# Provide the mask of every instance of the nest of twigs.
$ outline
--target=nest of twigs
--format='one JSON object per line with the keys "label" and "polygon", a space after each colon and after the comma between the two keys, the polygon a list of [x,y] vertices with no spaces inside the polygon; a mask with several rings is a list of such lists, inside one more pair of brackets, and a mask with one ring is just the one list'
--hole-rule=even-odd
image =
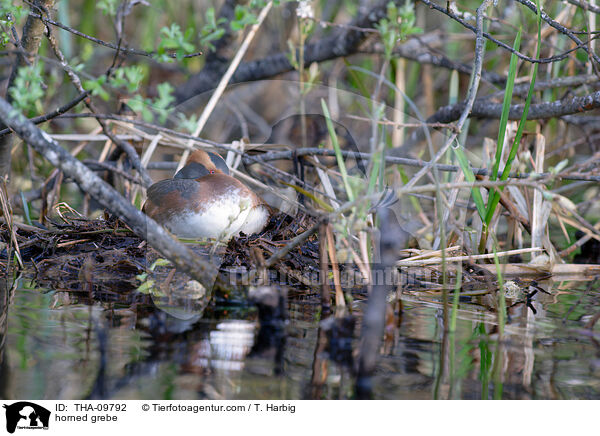
{"label": "nest of twigs", "polygon": [[[4,243],[0,253],[0,274],[5,275],[11,269],[19,269],[23,274],[36,282],[36,287],[68,292],[83,298],[129,305],[150,303],[149,294],[142,289],[144,273],[150,272],[160,288],[168,288],[176,283],[190,281],[185,275],[175,274],[173,268],[165,263],[155,264],[161,256],[122,222],[107,216],[103,219],[89,220],[75,217],[64,223],[52,223],[47,229],[18,223],[15,234],[16,244],[5,224],[0,224],[0,240]],[[264,260],[274,254],[290,240],[302,233],[314,223],[314,219],[304,215],[295,218],[285,215],[275,215],[261,235],[241,236],[215,248],[211,242],[190,245],[192,249],[202,255],[209,253],[218,256],[217,273],[214,286],[216,301],[238,301],[245,297],[249,282],[237,279],[232,272],[260,270],[264,265]],[[291,251],[267,272],[272,279],[285,277],[286,283],[278,284],[293,286],[310,283],[308,278],[313,271],[318,269],[318,243],[314,235]]]}

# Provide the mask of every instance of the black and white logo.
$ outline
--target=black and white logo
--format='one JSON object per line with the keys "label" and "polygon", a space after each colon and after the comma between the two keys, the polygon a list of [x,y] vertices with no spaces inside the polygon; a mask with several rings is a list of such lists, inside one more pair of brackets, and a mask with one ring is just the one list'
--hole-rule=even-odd
{"label": "black and white logo", "polygon": [[30,430],[41,429],[48,429],[50,416],[51,412],[43,407],[31,402],[22,401],[8,405],[4,405],[6,416],[6,428],[9,433],[14,433],[16,429],[26,429]]}

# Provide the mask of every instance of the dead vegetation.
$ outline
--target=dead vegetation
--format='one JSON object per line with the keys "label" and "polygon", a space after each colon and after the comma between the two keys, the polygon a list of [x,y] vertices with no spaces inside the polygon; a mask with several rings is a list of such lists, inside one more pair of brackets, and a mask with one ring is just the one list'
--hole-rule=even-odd
{"label": "dead vegetation", "polygon": [[[517,13],[508,13],[487,1],[458,5],[421,2],[370,2],[351,18],[340,8],[324,7],[320,17],[306,1],[294,6],[259,1],[254,9],[226,0],[210,21],[206,5],[200,37],[190,40],[177,28],[161,28],[158,45],[153,52],[132,48],[149,44],[125,25],[155,14],[140,1],[112,13],[118,44],[91,37],[54,20],[51,1],[34,2],[26,21],[40,26],[30,37],[44,38],[61,92],[20,107],[25,88],[41,85],[48,72],[19,69],[38,60],[38,46],[12,41],[17,51],[6,100],[0,100],[0,170],[8,177],[12,157],[15,170],[0,188],[2,253],[0,273],[9,279],[19,269],[43,287],[122,305],[152,305],[201,313],[208,304],[248,302],[248,291],[270,286],[280,297],[282,288],[319,295],[323,317],[334,311],[339,319],[352,316],[354,298],[367,299],[356,377],[370,377],[392,303],[401,314],[401,301],[417,297],[442,307],[444,331],[448,331],[452,297],[457,311],[460,298],[494,316],[495,324],[504,325],[504,308],[522,304],[534,311],[531,298],[549,298],[546,280],[590,280],[600,276],[598,245],[600,238],[600,186],[597,109],[600,105],[596,42],[587,18],[599,11],[576,2],[539,4],[526,0],[516,0]],[[150,182],[172,176],[195,147],[223,154],[233,175],[260,194],[278,213],[263,234],[232,239],[229,243],[179,241],[140,211]],[[58,28],[105,48],[109,55],[91,60],[84,76],[55,35]],[[252,17],[237,26],[223,26],[239,18],[237,5]],[[512,296],[504,295],[506,281],[520,277]],[[184,3],[176,18],[183,20],[197,5]],[[273,9],[287,19],[274,26]],[[280,52],[271,52],[278,40],[286,42]],[[461,28],[452,32],[447,22]]]}

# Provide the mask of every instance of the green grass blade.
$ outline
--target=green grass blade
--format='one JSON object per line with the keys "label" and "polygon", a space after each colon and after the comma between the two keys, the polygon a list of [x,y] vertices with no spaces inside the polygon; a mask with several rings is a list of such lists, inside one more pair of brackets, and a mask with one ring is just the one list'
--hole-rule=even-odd
{"label": "green grass blade", "polygon": [[317,204],[322,207],[325,211],[329,212],[333,212],[334,208],[316,196],[312,193],[298,186],[283,182],[281,183],[284,185],[293,188],[293,189],[314,201]]}
{"label": "green grass blade", "polygon": [[33,225],[30,215],[30,211],[28,202],[27,201],[23,192],[21,190],[20,194],[24,211],[25,218],[28,225]]}
{"label": "green grass blade", "polygon": [[[518,58],[514,52],[510,57],[509,71],[503,103],[499,127],[498,137],[495,158],[490,179],[491,180],[496,180],[499,168],[507,126],[510,107],[512,100],[513,91],[517,68],[517,62]],[[521,29],[520,27],[514,42],[513,47],[515,50],[519,50],[521,37]]]}
{"label": "green grass blade", "polygon": [[336,159],[342,178],[346,192],[348,196],[349,201],[354,201],[355,198],[354,193],[350,186],[348,176],[343,158],[335,130],[332,122],[330,116],[325,100],[321,98],[321,104],[326,121],[329,134],[331,138],[332,144],[334,148]]}
{"label": "green grass blade", "polygon": [[348,69],[348,73],[354,81],[361,95],[367,99],[371,99],[371,95],[369,94],[368,90],[361,80],[356,71],[355,71],[351,68],[351,64],[346,58],[342,58],[345,65]]}
{"label": "green grass blade", "polygon": [[[457,159],[466,181],[473,183],[475,181],[475,177],[473,173],[463,149],[459,144],[463,143],[457,140],[455,145],[452,149]],[[449,104],[455,104],[458,99],[459,85],[458,74],[456,70],[454,70],[451,75],[449,89]],[[472,188],[472,196],[476,205],[479,214],[482,219],[485,215],[485,208],[482,196],[478,188]],[[462,131],[468,130],[466,124]]]}
{"label": "green grass blade", "polygon": [[[533,63],[532,77],[522,116],[505,166],[500,179],[503,181],[507,180],[510,173],[512,164],[516,155],[526,122],[529,109],[534,91],[534,87],[537,75],[539,63]],[[495,190],[488,206],[485,222],[488,227],[500,199],[500,194]],[[536,52],[536,59],[539,59],[541,47],[541,8],[539,0],[536,1],[538,20],[538,40]],[[502,187],[497,188],[502,190]]]}
{"label": "green grass blade", "polygon": [[494,261],[498,283],[498,292],[497,296],[498,300],[498,308],[497,312],[498,318],[498,328],[499,334],[498,341],[496,345],[496,350],[493,369],[492,368],[494,384],[494,399],[498,400],[502,399],[503,385],[501,376],[502,370],[502,362],[503,356],[501,350],[501,346],[503,339],[507,317],[507,313],[504,284],[501,268],[497,254],[498,242],[494,237],[494,247],[493,251],[494,257]]}
{"label": "green grass blade", "polygon": [[380,166],[382,159],[381,153],[375,153],[373,157],[373,165],[370,174],[368,184],[367,195],[371,195],[374,191],[378,176],[380,172]]}
{"label": "green grass blade", "polygon": [[[458,143],[457,146],[452,148],[457,158],[460,167],[464,175],[466,181],[470,183],[475,182],[475,177],[473,172],[464,153],[463,149]],[[483,220],[486,215],[486,210],[482,196],[480,191],[478,187],[473,187],[471,191],[472,191],[472,196],[477,208],[477,210],[482,220]]]}

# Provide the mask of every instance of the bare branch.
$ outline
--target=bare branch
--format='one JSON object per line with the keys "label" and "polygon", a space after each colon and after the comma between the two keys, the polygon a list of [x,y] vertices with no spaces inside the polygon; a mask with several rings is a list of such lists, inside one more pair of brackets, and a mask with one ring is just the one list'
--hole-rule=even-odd
{"label": "bare branch", "polygon": [[[527,117],[528,120],[544,119],[554,118],[589,111],[595,109],[600,108],[600,90],[591,94],[579,97],[568,98],[551,102],[540,103],[531,105]],[[500,118],[502,108],[502,104],[498,103],[493,103],[479,98],[475,102],[471,111],[471,116],[481,118]],[[451,105],[440,108],[434,115],[428,118],[427,122],[438,122],[447,123],[458,119],[463,112],[466,105],[464,102],[455,105]],[[508,119],[517,120],[521,118],[524,106],[522,103],[517,105],[511,105]]]}

